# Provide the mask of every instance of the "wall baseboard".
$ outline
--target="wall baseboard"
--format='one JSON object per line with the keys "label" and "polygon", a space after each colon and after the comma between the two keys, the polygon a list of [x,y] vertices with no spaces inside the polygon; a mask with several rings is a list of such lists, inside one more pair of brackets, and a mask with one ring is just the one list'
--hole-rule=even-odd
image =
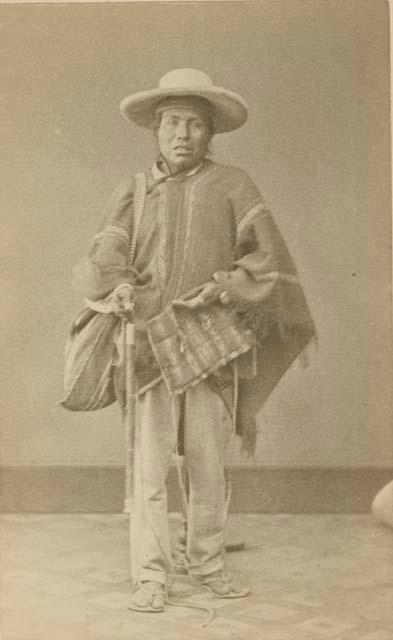
{"label": "wall baseboard", "polygon": [[[301,468],[255,466],[231,466],[232,496],[230,511],[248,513],[366,513],[370,511],[371,503],[377,491],[393,479],[393,468],[360,467],[352,468],[334,468],[307,467]],[[124,471],[122,467],[15,466],[0,468],[0,512],[72,513],[91,512],[115,513],[123,511],[124,481]],[[168,477],[169,511],[179,511],[181,502],[176,473],[176,469],[172,468]]]}

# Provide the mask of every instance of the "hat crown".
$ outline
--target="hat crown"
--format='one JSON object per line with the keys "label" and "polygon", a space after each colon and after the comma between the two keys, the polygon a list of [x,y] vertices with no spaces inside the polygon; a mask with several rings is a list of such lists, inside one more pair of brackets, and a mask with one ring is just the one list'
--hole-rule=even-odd
{"label": "hat crown", "polygon": [[213,83],[210,77],[205,73],[199,70],[191,68],[183,68],[179,69],[175,69],[168,72],[162,77],[159,83],[159,89],[170,89],[184,87],[212,87]]}

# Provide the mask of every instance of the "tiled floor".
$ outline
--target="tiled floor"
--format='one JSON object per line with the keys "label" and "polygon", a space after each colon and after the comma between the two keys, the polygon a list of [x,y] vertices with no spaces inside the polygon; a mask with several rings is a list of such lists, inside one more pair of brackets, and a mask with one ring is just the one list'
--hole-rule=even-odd
{"label": "tiled floor", "polygon": [[[211,640],[224,638],[228,640],[393,640],[393,531],[378,526],[368,516],[316,515],[232,515],[229,538],[243,537],[247,544],[244,551],[227,555],[230,571],[250,585],[253,594],[241,601],[216,600],[191,586],[185,576],[175,581],[173,598],[184,603],[205,604],[215,607],[215,619],[206,627],[201,626],[206,619],[206,612],[195,609],[168,607],[164,614],[141,614],[126,609],[129,596],[128,567],[128,518],[123,515],[43,515],[10,514],[0,516],[1,532],[1,640]],[[170,521],[175,530],[176,516]]]}

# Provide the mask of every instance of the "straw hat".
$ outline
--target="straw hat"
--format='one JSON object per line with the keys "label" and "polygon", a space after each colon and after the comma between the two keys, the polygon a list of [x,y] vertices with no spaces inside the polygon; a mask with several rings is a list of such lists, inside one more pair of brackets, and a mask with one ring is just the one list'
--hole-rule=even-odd
{"label": "straw hat", "polygon": [[155,121],[155,111],[163,100],[170,98],[178,98],[181,105],[181,98],[196,97],[200,100],[209,102],[215,133],[221,133],[234,130],[242,126],[247,118],[247,105],[242,97],[233,92],[218,86],[213,85],[211,78],[203,72],[192,68],[175,69],[167,73],[161,78],[158,88],[132,94],[121,101],[120,108],[122,115],[139,126],[152,129]]}

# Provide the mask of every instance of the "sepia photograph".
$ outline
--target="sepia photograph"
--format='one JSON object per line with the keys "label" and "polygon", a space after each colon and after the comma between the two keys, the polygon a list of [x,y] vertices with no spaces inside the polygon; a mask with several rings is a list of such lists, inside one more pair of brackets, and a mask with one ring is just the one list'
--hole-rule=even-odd
{"label": "sepia photograph", "polygon": [[381,0],[239,0],[0,2],[1,331],[0,492],[0,640],[393,640],[392,212],[390,4]]}

